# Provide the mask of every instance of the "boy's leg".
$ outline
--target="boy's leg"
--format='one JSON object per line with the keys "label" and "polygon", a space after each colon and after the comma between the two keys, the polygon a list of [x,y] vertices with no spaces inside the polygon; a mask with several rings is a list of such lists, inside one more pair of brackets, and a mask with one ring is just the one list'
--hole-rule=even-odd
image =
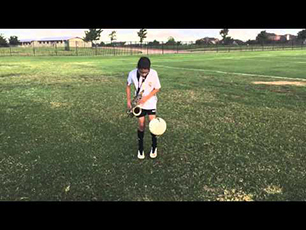
{"label": "boy's leg", "polygon": [[138,148],[141,153],[142,153],[143,149],[143,141],[144,137],[145,125],[145,116],[138,118],[138,134],[137,132],[138,136]]}
{"label": "boy's leg", "polygon": [[[156,135],[155,135],[151,133],[152,141],[152,145],[153,151],[154,153],[156,146],[157,148],[157,140]],[[149,121],[154,120],[152,119],[156,118],[156,116],[154,113],[153,115],[149,115]]]}

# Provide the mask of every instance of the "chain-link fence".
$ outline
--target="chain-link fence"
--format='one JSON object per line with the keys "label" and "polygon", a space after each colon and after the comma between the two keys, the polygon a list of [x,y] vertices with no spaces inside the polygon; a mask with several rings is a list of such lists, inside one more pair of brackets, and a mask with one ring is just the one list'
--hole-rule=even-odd
{"label": "chain-link fence", "polygon": [[134,55],[143,55],[166,54],[193,53],[224,52],[260,51],[271,50],[285,50],[306,49],[306,41],[292,40],[292,41],[282,42],[271,42],[264,44],[233,44],[229,45],[215,44],[198,44],[194,42],[177,42],[173,43],[161,42],[146,42],[142,43],[136,42],[124,42],[102,43],[99,45],[95,45],[92,47],[81,47],[77,45],[66,47],[53,44],[42,46],[35,46],[33,43],[25,46],[20,46],[0,47],[0,56],[99,56],[111,56]]}

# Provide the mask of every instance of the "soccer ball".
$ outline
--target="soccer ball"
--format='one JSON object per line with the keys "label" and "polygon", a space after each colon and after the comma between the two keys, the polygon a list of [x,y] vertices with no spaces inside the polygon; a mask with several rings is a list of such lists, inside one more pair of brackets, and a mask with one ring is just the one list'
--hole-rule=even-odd
{"label": "soccer ball", "polygon": [[163,134],[166,130],[166,124],[165,120],[164,120],[161,118],[157,117],[150,121],[149,125],[149,129],[152,134],[159,136]]}

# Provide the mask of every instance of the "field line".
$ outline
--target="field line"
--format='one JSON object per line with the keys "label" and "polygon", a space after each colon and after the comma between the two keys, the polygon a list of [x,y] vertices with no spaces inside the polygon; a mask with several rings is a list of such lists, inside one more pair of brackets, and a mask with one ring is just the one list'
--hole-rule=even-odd
{"label": "field line", "polygon": [[176,67],[161,65],[153,65],[155,66],[165,68],[175,69],[195,71],[204,72],[209,72],[225,74],[230,74],[237,75],[248,76],[263,77],[268,78],[285,79],[291,80],[306,81],[306,79],[296,78],[284,77],[269,75],[253,74],[243,73],[229,72],[213,70],[196,69],[192,68]]}

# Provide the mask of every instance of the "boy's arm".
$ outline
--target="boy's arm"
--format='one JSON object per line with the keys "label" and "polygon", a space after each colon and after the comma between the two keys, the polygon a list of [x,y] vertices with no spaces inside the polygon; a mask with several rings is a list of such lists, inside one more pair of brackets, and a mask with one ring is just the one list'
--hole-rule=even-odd
{"label": "boy's arm", "polygon": [[151,91],[149,95],[148,93],[148,95],[143,97],[139,102],[138,104],[143,104],[147,101],[153,96],[161,90],[159,89],[155,89]]}
{"label": "boy's arm", "polygon": [[127,102],[127,106],[129,110],[132,106],[131,105],[131,91],[130,87],[131,89],[130,85],[127,84],[126,89]]}

